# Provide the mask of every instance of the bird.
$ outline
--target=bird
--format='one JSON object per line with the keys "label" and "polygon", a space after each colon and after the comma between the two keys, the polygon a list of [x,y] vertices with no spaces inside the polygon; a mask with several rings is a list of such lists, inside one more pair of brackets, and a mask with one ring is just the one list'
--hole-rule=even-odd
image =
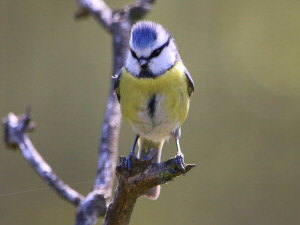
{"label": "bird", "polygon": [[[185,120],[189,110],[190,98],[194,91],[194,83],[192,77],[183,63],[180,56],[174,39],[169,32],[161,25],[151,21],[140,21],[133,26],[131,31],[129,43],[129,48],[126,61],[119,73],[114,76],[114,81],[113,88],[119,102],[122,116],[125,121],[132,127],[136,135],[132,148],[129,155],[129,160],[128,164],[130,170],[130,156],[135,155],[136,144],[138,144],[138,158],[144,159],[153,147],[158,150],[157,156],[153,160],[153,162],[160,162],[162,148],[165,141],[173,137],[175,141],[177,149],[177,153],[175,157],[176,163],[181,170],[185,173],[184,157],[181,150],[179,142],[181,134],[181,126]],[[154,200],[158,198],[160,193],[160,186],[156,186],[143,194],[144,196]]]}

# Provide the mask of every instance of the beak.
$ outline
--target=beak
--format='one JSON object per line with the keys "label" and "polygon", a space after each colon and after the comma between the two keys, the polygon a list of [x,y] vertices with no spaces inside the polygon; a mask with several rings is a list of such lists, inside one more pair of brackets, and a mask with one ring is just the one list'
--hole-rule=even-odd
{"label": "beak", "polygon": [[147,65],[148,64],[148,60],[141,58],[141,60],[140,58],[138,62],[139,64],[139,65],[143,67]]}

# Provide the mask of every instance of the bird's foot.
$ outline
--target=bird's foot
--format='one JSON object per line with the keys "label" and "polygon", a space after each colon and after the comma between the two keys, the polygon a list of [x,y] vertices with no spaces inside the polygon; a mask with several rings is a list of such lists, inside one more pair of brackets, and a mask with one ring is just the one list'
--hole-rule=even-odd
{"label": "bird's foot", "polygon": [[132,160],[136,158],[137,158],[135,154],[135,153],[130,152],[127,158],[127,167],[130,174],[132,170]]}
{"label": "bird's foot", "polygon": [[175,161],[177,166],[181,172],[185,175],[186,173],[186,169],[185,171],[186,164],[184,162],[184,156],[181,154],[177,154],[175,157]]}

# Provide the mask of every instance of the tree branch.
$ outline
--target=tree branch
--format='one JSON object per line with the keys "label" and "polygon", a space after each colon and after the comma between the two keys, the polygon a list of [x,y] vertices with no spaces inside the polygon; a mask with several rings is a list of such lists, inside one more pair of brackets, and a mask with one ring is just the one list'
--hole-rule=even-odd
{"label": "tree branch", "polygon": [[156,0],[137,0],[137,1],[126,7],[125,6],[125,10],[129,10],[129,12],[130,16],[136,20],[143,18],[151,9],[152,8],[152,4],[154,4]]}
{"label": "tree branch", "polygon": [[95,189],[87,195],[83,201],[82,201],[77,210],[76,219],[76,225],[91,225],[96,224],[97,220],[99,216],[104,216],[106,212],[107,208],[106,207],[106,199],[104,198],[105,194],[104,190],[99,189]]}
{"label": "tree branch", "polygon": [[100,0],[78,0],[78,5],[79,7],[75,15],[76,18],[80,18],[88,16],[90,14],[92,14],[96,21],[109,31],[111,30],[112,20],[112,13],[113,15],[111,8],[107,6],[107,5],[104,1]]}
{"label": "tree branch", "polygon": [[44,160],[39,154],[28,137],[26,133],[33,130],[34,124],[30,120],[30,111],[27,107],[26,113],[20,117],[17,117],[14,113],[9,113],[7,117],[3,119],[4,131],[5,135],[4,140],[8,148],[19,149],[24,157],[41,177],[62,197],[67,200],[76,205],[78,205],[83,200],[83,196],[70,187],[66,184],[59,178],[57,176],[48,164]]}
{"label": "tree branch", "polygon": [[[138,197],[144,193],[149,189],[158,185],[163,184],[169,181],[178,176],[183,174],[182,170],[177,165],[175,159],[171,159],[161,163],[155,163],[151,161],[157,155],[157,149],[152,149],[147,156],[145,160],[141,160],[133,156],[131,159],[131,172],[128,171],[127,163],[127,159],[124,157],[120,157],[120,163],[116,170],[117,170],[117,175],[119,179],[119,183],[114,195],[114,199],[108,208],[103,225],[124,225],[129,224],[129,222],[133,208]],[[196,165],[192,164],[186,164],[185,167],[185,171],[186,173],[192,169]]]}

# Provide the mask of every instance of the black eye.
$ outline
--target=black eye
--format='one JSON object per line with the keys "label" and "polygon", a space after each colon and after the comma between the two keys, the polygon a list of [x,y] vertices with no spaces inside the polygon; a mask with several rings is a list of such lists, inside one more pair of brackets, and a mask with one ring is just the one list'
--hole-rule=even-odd
{"label": "black eye", "polygon": [[135,59],[139,59],[138,58],[135,52],[131,49],[130,50],[132,55]]}
{"label": "black eye", "polygon": [[150,58],[156,57],[161,53],[162,49],[159,48],[155,50],[151,53]]}

